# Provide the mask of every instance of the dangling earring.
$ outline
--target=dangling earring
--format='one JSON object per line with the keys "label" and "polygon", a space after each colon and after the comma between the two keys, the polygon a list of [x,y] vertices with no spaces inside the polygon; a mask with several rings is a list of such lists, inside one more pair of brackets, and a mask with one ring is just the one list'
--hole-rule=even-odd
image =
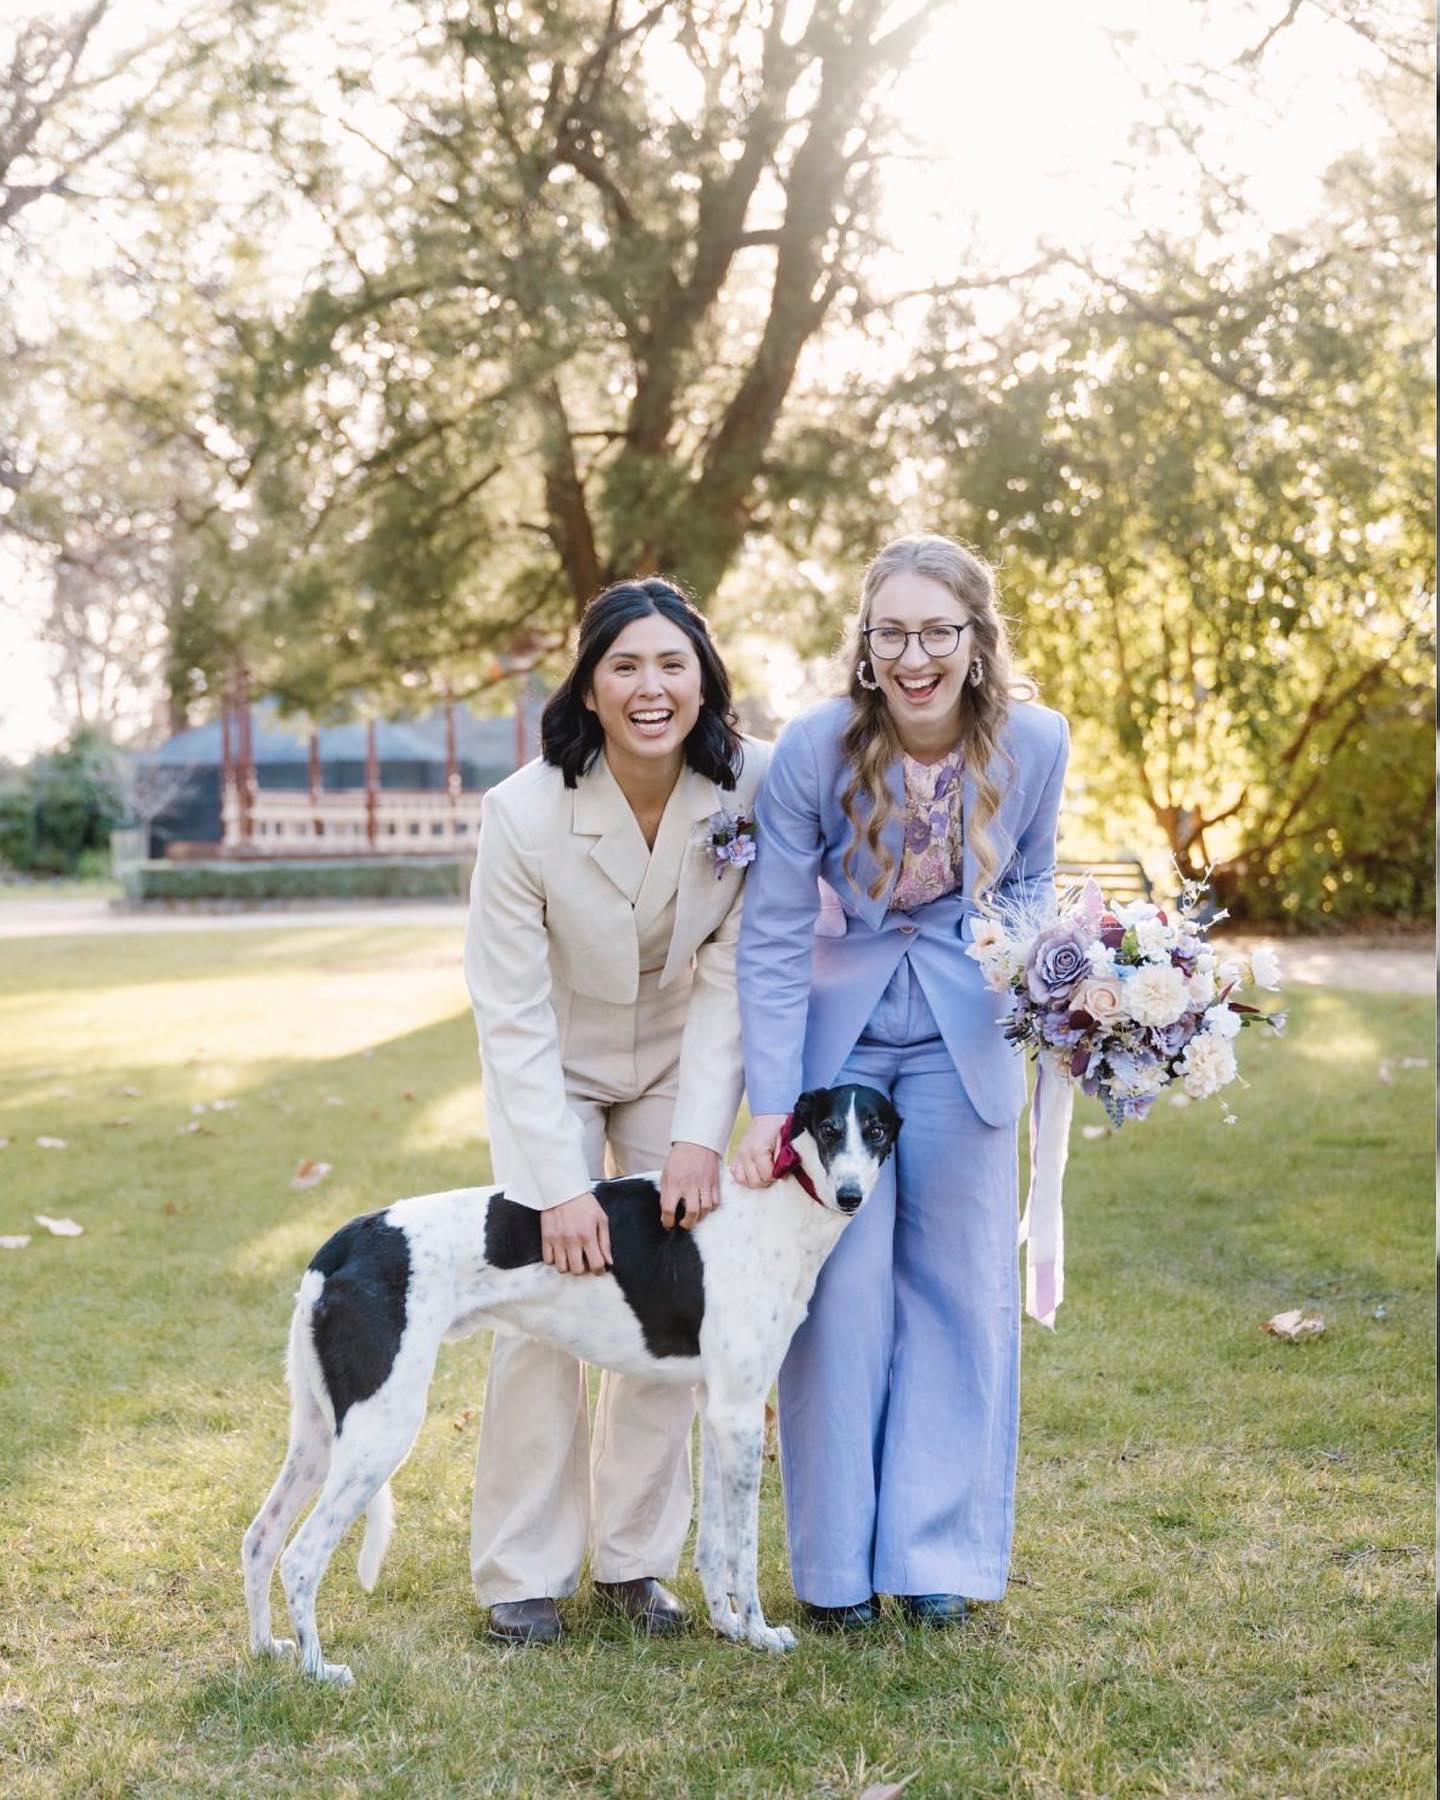
{"label": "dangling earring", "polygon": [[860,686],[868,691],[879,691],[879,682],[875,680],[867,662],[862,660],[857,667],[856,674],[856,679]]}
{"label": "dangling earring", "polygon": [[972,661],[968,673],[968,680],[970,685],[977,688],[982,684],[984,677],[984,664],[982,658],[976,656]]}

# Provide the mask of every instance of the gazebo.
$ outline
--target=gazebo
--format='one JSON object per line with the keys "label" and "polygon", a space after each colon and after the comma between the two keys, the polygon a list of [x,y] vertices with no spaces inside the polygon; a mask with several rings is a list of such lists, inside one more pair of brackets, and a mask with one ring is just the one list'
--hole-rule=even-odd
{"label": "gazebo", "polygon": [[474,846],[484,792],[538,751],[540,700],[530,699],[518,714],[479,719],[457,702],[408,723],[377,720],[315,728],[285,723],[273,702],[227,706],[220,718],[181,733],[142,757],[142,769],[152,771],[152,787],[165,789],[165,802],[149,823],[147,854],[172,859],[306,857],[341,855],[452,855]]}

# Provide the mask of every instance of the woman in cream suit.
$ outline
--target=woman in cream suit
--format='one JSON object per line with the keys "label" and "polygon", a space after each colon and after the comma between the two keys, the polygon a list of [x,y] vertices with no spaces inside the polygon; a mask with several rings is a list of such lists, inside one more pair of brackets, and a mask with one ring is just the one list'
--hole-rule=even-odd
{"label": "woman in cream suit", "polygon": [[[487,794],[471,898],[465,965],[477,1021],[495,1178],[514,1199],[541,1210],[544,1259],[578,1278],[604,1271],[608,1258],[607,1221],[590,1188],[602,1174],[661,1170],[664,1221],[688,1227],[717,1203],[720,1166],[743,1090],[734,958],[749,833],[729,858],[715,853],[735,815],[751,821],[766,749],[736,733],[728,677],[699,612],[664,580],[621,582],[593,600],[582,619],[575,665],[544,711],[541,756]],[[557,1599],[574,1592],[589,1539],[596,1591],[652,1632],[678,1629],[684,1609],[660,1583],[676,1569],[691,1515],[690,1391],[609,1373],[603,1378],[591,1454],[584,1368],[565,1353],[524,1337],[496,1335],[485,1401],[472,1521],[472,1577],[493,1634],[512,1642],[549,1641],[560,1634]]]}

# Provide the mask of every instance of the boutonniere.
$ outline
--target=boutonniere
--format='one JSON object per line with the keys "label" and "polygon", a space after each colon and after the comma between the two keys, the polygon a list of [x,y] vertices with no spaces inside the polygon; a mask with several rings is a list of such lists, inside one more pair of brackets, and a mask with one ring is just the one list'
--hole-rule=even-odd
{"label": "boutonniere", "polygon": [[728,868],[743,869],[753,861],[756,853],[754,820],[741,813],[722,808],[710,817],[703,826],[703,848],[713,857],[717,881]]}

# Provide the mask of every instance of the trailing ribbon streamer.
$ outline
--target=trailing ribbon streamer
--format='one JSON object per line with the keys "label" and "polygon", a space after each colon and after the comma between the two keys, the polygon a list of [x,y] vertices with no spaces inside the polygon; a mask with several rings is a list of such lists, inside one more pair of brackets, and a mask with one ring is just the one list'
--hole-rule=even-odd
{"label": "trailing ribbon streamer", "polygon": [[1030,1183],[1024,1215],[1020,1223],[1019,1240],[1026,1245],[1026,1313],[1047,1328],[1054,1330],[1056,1310],[1063,1299],[1063,1183],[1074,1103],[1073,1084],[1040,1057],[1030,1109]]}

